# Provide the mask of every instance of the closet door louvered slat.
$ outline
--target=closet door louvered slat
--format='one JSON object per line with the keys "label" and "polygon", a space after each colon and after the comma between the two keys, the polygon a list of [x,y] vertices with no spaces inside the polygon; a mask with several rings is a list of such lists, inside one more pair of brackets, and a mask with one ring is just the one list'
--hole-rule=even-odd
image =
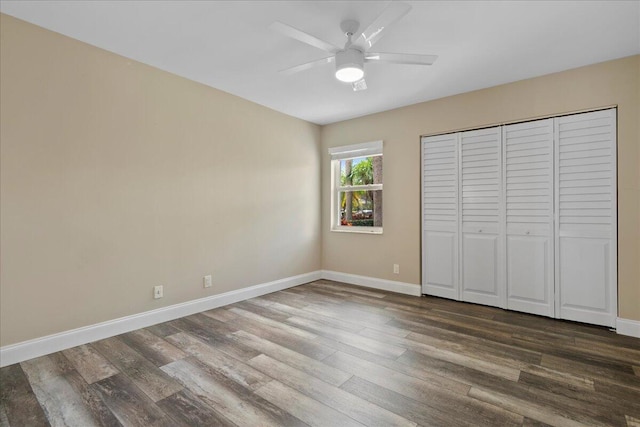
{"label": "closet door louvered slat", "polygon": [[505,187],[503,194],[506,208],[506,268],[507,308],[514,310],[554,317],[554,310],[553,193],[553,119],[549,119],[503,126],[503,180]]}
{"label": "closet door louvered slat", "polygon": [[560,318],[615,327],[617,299],[617,236],[616,177],[616,109],[555,118],[556,160],[555,172],[556,190],[556,225],[555,230],[556,260],[556,282],[560,292],[556,298],[556,308]]}
{"label": "closet door louvered slat", "polygon": [[422,168],[422,293],[453,299],[459,299],[458,278],[458,134],[453,134],[430,137],[423,137],[421,144]]}
{"label": "closet door louvered slat", "polygon": [[502,183],[501,132],[499,127],[460,133],[460,169],[461,183],[460,187],[461,227],[461,293],[462,300],[487,305],[505,307],[503,269],[502,218],[503,216],[501,199]]}

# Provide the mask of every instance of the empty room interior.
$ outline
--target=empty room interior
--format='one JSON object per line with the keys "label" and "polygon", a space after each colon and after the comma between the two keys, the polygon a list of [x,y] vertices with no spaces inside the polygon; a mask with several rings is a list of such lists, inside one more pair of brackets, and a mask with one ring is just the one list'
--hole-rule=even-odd
{"label": "empty room interior", "polygon": [[640,1],[33,1],[1,0],[0,21],[0,426],[546,426],[640,426]]}

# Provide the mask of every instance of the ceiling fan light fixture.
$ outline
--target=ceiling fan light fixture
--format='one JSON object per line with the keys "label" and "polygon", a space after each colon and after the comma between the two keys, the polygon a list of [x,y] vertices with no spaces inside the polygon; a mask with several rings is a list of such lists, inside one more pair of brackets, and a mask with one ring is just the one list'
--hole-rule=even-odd
{"label": "ceiling fan light fixture", "polygon": [[364,75],[364,71],[360,68],[354,67],[345,67],[340,69],[336,70],[335,77],[339,80],[343,82],[350,83],[356,82],[359,80],[361,80]]}
{"label": "ceiling fan light fixture", "polygon": [[337,52],[335,57],[336,67],[335,77],[339,80],[348,83],[353,83],[361,80],[364,76],[364,71],[363,67],[364,63],[364,55],[362,51],[354,48],[350,48]]}

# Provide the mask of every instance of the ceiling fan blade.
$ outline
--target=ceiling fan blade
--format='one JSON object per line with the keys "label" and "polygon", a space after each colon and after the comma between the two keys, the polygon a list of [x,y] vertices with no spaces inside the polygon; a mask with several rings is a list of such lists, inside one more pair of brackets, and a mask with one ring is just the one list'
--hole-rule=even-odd
{"label": "ceiling fan blade", "polygon": [[408,13],[412,8],[409,4],[400,2],[392,1],[383,11],[361,34],[355,43],[359,44],[363,43],[368,50],[376,41],[384,35],[387,28],[396,21]]}
{"label": "ceiling fan blade", "polygon": [[353,91],[360,91],[365,90],[367,89],[367,85],[365,80],[364,78],[360,80],[353,83],[352,84]]}
{"label": "ceiling fan blade", "polygon": [[398,53],[376,53],[370,52],[365,54],[365,62],[380,62],[402,64],[425,65],[432,65],[438,57],[437,55],[406,54]]}
{"label": "ceiling fan blade", "polygon": [[332,57],[327,57],[319,60],[313,61],[282,70],[279,72],[286,75],[289,75],[312,68],[318,66],[334,62],[335,57],[331,56]]}
{"label": "ceiling fan blade", "polygon": [[341,49],[331,44],[293,27],[278,21],[274,21],[269,27],[269,28],[286,36],[320,49],[331,53],[335,53]]}

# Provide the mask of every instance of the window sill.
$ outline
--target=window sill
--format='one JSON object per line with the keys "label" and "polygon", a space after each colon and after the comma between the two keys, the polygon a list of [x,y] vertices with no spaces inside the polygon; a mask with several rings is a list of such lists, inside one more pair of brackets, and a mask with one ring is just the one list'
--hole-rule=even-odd
{"label": "window sill", "polygon": [[329,231],[343,233],[368,234],[383,234],[383,228],[381,227],[334,227]]}

